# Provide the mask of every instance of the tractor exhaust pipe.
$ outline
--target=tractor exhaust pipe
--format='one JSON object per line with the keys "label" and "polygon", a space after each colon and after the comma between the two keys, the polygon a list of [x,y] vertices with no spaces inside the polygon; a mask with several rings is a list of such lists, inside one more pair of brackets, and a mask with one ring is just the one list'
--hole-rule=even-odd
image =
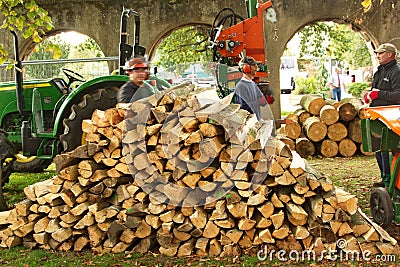
{"label": "tractor exhaust pipe", "polygon": [[[139,13],[131,9],[125,9],[124,7],[121,17],[120,31],[119,58],[119,75],[123,75],[125,72],[123,68],[126,62],[133,56],[139,55],[144,56],[146,51],[144,47],[139,45],[140,27],[140,18]],[[128,40],[129,34],[127,30],[128,26],[128,20],[130,15],[133,15],[135,24],[134,29],[134,42],[133,46],[128,44]]]}
{"label": "tractor exhaust pipe", "polygon": [[16,32],[14,31],[10,31],[13,35],[14,39],[14,51],[16,64],[14,69],[16,85],[16,90],[17,108],[22,117],[25,117],[24,107],[23,88],[23,84],[22,63],[19,54],[19,47],[18,36]]}

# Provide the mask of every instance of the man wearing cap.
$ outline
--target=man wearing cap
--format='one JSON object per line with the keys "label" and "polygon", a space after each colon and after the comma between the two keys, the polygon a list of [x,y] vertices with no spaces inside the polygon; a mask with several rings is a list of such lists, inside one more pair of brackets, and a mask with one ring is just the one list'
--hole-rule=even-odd
{"label": "man wearing cap", "polygon": [[235,103],[240,104],[240,107],[257,116],[257,119],[260,119],[261,115],[260,109],[260,105],[266,105],[266,103],[270,103],[274,100],[272,95],[265,97],[257,85],[253,80],[258,69],[257,64],[258,63],[253,57],[245,56],[239,63],[239,69],[243,74],[241,80],[236,84],[235,89]]}
{"label": "man wearing cap", "polygon": [[143,57],[138,57],[133,58],[129,60],[124,68],[129,76],[129,81],[122,86],[118,92],[117,97],[117,101],[120,103],[128,103],[133,102],[140,99],[148,97],[156,93],[156,89],[143,81],[147,80],[149,77],[149,66]]}
{"label": "man wearing cap", "polygon": [[[364,102],[372,107],[379,106],[400,105],[400,67],[398,64],[396,59],[397,49],[393,44],[385,43],[379,46],[375,51],[379,63],[378,70],[374,73],[371,91],[364,95]],[[388,152],[376,152],[376,158],[381,172],[382,182],[374,183],[374,186],[388,187],[390,182],[390,165]],[[376,142],[380,142],[380,139],[374,138]]]}

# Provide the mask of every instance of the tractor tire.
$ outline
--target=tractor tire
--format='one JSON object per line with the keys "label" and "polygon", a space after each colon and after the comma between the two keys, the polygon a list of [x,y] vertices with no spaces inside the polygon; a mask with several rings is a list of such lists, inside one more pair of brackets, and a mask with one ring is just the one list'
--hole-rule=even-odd
{"label": "tractor tire", "polygon": [[96,109],[105,110],[115,106],[117,102],[117,97],[118,87],[111,87],[113,88],[102,89],[98,89],[91,93],[84,95],[82,99],[78,104],[74,104],[71,108],[71,112],[70,116],[63,121],[64,127],[64,133],[60,137],[61,142],[65,153],[73,150],[80,145],[84,144],[83,136],[83,132],[81,127],[83,119],[90,119],[93,113]]}
{"label": "tractor tire", "polygon": [[14,154],[15,152],[13,144],[8,140],[8,138],[7,134],[4,130],[0,129],[0,185],[1,187],[5,185],[5,184],[9,182],[9,178],[12,172],[14,162],[15,162]]}
{"label": "tractor tire", "polygon": [[52,162],[52,160],[49,160],[39,159],[34,156],[30,157],[25,157],[21,154],[16,154],[15,157],[16,157],[16,161],[14,162],[13,169],[14,172],[22,172],[39,173],[46,169]]}

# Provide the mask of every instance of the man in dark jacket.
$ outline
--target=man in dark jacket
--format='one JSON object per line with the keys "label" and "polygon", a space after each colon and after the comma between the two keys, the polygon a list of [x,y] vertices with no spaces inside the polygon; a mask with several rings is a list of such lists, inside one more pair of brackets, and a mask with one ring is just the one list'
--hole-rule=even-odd
{"label": "man in dark jacket", "polygon": [[144,82],[149,78],[149,66],[143,57],[134,57],[128,61],[125,67],[126,72],[129,76],[129,81],[122,86],[118,92],[117,97],[117,101],[120,103],[128,103],[133,102],[140,99],[148,97],[157,92],[152,86]]}
{"label": "man in dark jacket", "polygon": [[[372,90],[364,96],[364,102],[372,107],[378,106],[399,105],[400,103],[400,67],[398,64],[396,59],[397,49],[393,44],[386,43],[379,46],[375,51],[379,65],[378,70],[374,73],[372,85]],[[390,165],[388,152],[376,152],[376,158],[381,172],[382,182],[374,183],[374,186],[388,187],[390,182]]]}

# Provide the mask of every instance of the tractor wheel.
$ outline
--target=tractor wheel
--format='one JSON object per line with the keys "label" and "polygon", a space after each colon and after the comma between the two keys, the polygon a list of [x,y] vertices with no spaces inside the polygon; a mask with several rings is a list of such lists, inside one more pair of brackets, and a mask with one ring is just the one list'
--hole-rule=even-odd
{"label": "tractor wheel", "polygon": [[8,183],[9,179],[10,176],[12,172],[13,165],[15,162],[15,157],[14,159],[13,155],[15,152],[13,144],[8,140],[7,134],[4,130],[0,129],[0,187],[4,186],[4,184]]}
{"label": "tractor wheel", "polygon": [[13,171],[18,172],[26,172],[37,173],[41,172],[45,169],[50,165],[52,161],[50,160],[39,159],[35,156],[26,157],[21,153],[17,153],[19,154],[15,154],[16,161],[14,162]]}
{"label": "tractor wheel", "polygon": [[377,187],[372,190],[370,198],[370,206],[371,214],[375,222],[384,228],[391,225],[393,219],[394,213],[393,208],[393,204],[389,194],[385,188],[381,187]]}
{"label": "tractor wheel", "polygon": [[65,152],[71,151],[84,143],[83,133],[81,127],[83,119],[90,119],[93,112],[97,109],[105,110],[115,106],[117,102],[117,94],[118,88],[114,87],[113,88],[99,89],[91,93],[84,95],[82,100],[79,104],[74,104],[71,108],[71,113],[69,117],[64,120],[64,134],[61,135],[60,138],[62,144]]}

